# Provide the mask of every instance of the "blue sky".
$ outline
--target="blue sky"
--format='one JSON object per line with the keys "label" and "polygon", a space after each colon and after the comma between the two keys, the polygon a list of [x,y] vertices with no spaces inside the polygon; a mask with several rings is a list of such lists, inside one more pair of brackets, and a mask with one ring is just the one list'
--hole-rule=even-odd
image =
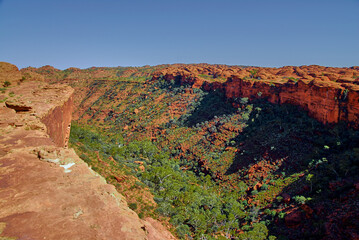
{"label": "blue sky", "polygon": [[327,66],[347,67],[359,65],[359,0],[227,0],[117,0],[0,0],[0,61],[11,62],[19,67],[51,65],[61,69],[72,67],[86,68],[93,66],[133,66],[154,65],[168,63],[214,63],[234,65],[250,65],[276,67],[288,65],[306,65],[315,64]]}

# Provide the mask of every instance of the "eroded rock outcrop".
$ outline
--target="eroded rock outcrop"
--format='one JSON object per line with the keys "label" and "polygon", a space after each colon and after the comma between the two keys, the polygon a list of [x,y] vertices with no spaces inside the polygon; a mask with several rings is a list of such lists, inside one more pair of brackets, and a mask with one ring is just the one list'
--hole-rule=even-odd
{"label": "eroded rock outcrop", "polygon": [[90,169],[87,164],[80,159],[73,150],[64,148],[67,143],[71,118],[73,89],[64,85],[49,85],[39,82],[23,82],[19,84],[11,85],[1,94],[0,115],[0,239],[15,239],[174,239],[172,235],[164,229],[160,229],[150,221],[141,220],[136,213],[129,209],[123,196],[118,193],[114,186],[107,184],[105,180]]}
{"label": "eroded rock outcrop", "polygon": [[[22,121],[26,125],[27,121],[30,116],[34,117],[39,120],[43,125],[41,128],[45,130],[47,134],[49,134],[51,140],[58,146],[63,147],[67,145],[70,132],[71,116],[73,109],[73,90],[71,87],[64,85],[49,85],[45,83],[37,82],[23,82],[22,84],[11,87],[8,90],[9,94],[4,101],[6,108],[14,110],[22,118],[17,119],[18,122]],[[11,124],[13,123],[9,122],[7,123]],[[5,120],[10,121],[9,119]]]}
{"label": "eroded rock outcrop", "polygon": [[19,70],[15,65],[8,63],[4,62],[0,62],[0,86],[1,88],[4,83],[4,82],[8,82],[11,84],[15,84],[21,81],[22,77],[22,75],[19,71]]}
{"label": "eroded rock outcrop", "polygon": [[299,106],[308,111],[309,115],[324,123],[336,123],[340,121],[345,121],[357,128],[359,124],[359,67],[345,68],[337,68],[316,66],[288,67],[277,68],[235,67],[220,65],[212,65],[200,64],[196,65],[172,66],[156,72],[153,77],[155,79],[162,77],[167,80],[176,80],[183,84],[191,84],[196,88],[202,87],[207,91],[218,89],[224,92],[226,96],[231,99],[246,97],[251,100],[256,99],[266,99],[270,102],[278,104],[282,104],[287,103]]}

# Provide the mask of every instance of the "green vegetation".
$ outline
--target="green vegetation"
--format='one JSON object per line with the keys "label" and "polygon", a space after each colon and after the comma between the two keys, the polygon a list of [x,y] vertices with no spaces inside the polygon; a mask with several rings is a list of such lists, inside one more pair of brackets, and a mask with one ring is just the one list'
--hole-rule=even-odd
{"label": "green vegetation", "polygon": [[218,76],[215,74],[208,75],[204,74],[199,74],[198,76],[210,81],[221,81],[223,82],[227,80],[225,77],[222,77]]}
{"label": "green vegetation", "polygon": [[[87,106],[78,122],[73,124],[71,132],[71,144],[84,160],[125,195],[130,207],[141,216],[154,216],[171,223],[176,234],[182,239],[218,239],[222,238],[245,239],[275,239],[274,235],[279,236],[287,233],[275,223],[285,226],[283,222],[287,212],[304,204],[313,205],[318,203],[335,204],[328,200],[334,193],[327,187],[330,183],[354,176],[359,171],[359,133],[348,129],[343,123],[333,127],[327,127],[308,117],[306,113],[296,107],[288,105],[274,105],[260,101],[248,103],[248,98],[235,99],[231,102],[225,99],[220,91],[206,92],[201,89],[194,89],[188,85],[181,86],[175,80],[169,81],[130,77],[110,81],[94,80],[88,82],[89,89],[79,106]],[[335,190],[334,194],[345,194],[348,190],[348,186],[344,185]],[[283,192],[293,196],[289,203],[280,196]],[[317,224],[310,227],[324,229],[324,221],[318,220]]]}
{"label": "green vegetation", "polygon": [[342,95],[342,99],[343,101],[346,100],[347,96],[349,92],[349,89],[344,89]]}
{"label": "green vegetation", "polygon": [[[235,200],[236,197],[230,198],[224,194],[222,195],[218,193],[216,185],[209,176],[198,176],[191,171],[183,171],[176,161],[170,160],[169,155],[159,151],[150,141],[134,141],[121,147],[116,143],[114,138],[106,138],[95,132],[81,128],[75,124],[71,133],[71,143],[80,143],[81,147],[76,149],[82,152],[81,156],[86,162],[90,163],[91,159],[84,153],[89,151],[96,152],[101,151],[103,158],[111,156],[125,169],[129,169],[128,175],[135,175],[144,183],[149,186],[155,195],[155,199],[158,205],[156,212],[162,216],[171,217],[170,221],[178,230],[178,234],[183,237],[192,235],[191,231],[196,235],[208,235],[220,231],[225,231],[228,235],[238,227],[238,220],[244,217],[243,204]],[[138,161],[141,161],[146,168],[146,172],[139,172],[135,171]],[[138,205],[137,203],[129,203],[131,209],[136,210]]]}
{"label": "green vegetation", "polygon": [[308,201],[312,199],[311,198],[307,198],[303,196],[294,196],[293,199],[299,204],[304,204]]}
{"label": "green vegetation", "polygon": [[251,75],[250,74],[250,78],[258,78],[258,69],[253,69],[249,71]]}
{"label": "green vegetation", "polygon": [[296,83],[300,80],[297,78],[292,77],[288,77],[288,79]]}
{"label": "green vegetation", "polygon": [[3,87],[5,87],[6,88],[10,86],[11,84],[12,83],[6,80],[5,82],[4,80]]}

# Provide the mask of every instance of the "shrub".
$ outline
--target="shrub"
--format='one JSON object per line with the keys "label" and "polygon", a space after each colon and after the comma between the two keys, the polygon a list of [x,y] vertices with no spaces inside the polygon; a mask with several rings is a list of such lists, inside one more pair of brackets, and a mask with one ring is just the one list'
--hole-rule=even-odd
{"label": "shrub", "polygon": [[4,80],[3,87],[8,87],[12,84],[10,82],[6,80],[5,82]]}
{"label": "shrub", "polygon": [[348,89],[344,89],[343,93],[342,94],[342,99],[343,101],[346,100],[349,90]]}
{"label": "shrub", "polygon": [[282,219],[285,217],[285,212],[279,212],[278,215],[279,218]]}
{"label": "shrub", "polygon": [[265,209],[264,214],[269,215],[271,215],[271,210],[269,209]]}
{"label": "shrub", "polygon": [[136,210],[137,208],[137,203],[131,203],[130,202],[129,207],[131,210]]}
{"label": "shrub", "polygon": [[259,193],[258,192],[257,190],[253,190],[251,193],[251,195],[255,195]]}
{"label": "shrub", "polygon": [[303,196],[294,196],[293,199],[299,204],[304,204],[309,200],[311,200],[311,198],[307,198]]}
{"label": "shrub", "polygon": [[247,104],[249,99],[247,98],[249,97],[244,97],[240,99],[240,103],[243,104]]}
{"label": "shrub", "polygon": [[282,202],[283,198],[282,196],[279,196],[275,199],[279,202]]}
{"label": "shrub", "polygon": [[258,76],[258,69],[253,69],[249,71],[251,75],[250,77],[253,78],[257,78]]}

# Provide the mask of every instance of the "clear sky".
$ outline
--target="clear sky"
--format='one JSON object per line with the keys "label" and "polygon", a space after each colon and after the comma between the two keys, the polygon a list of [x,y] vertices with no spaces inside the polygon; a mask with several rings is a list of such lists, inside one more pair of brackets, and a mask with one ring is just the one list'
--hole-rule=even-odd
{"label": "clear sky", "polygon": [[359,0],[146,0],[0,0],[0,61],[11,62],[19,67],[51,65],[61,69],[72,67],[86,68],[93,66],[133,66],[154,65],[168,63],[214,63],[234,65],[249,65],[278,67],[288,65],[306,65],[315,64],[327,66],[349,67],[359,64]]}

